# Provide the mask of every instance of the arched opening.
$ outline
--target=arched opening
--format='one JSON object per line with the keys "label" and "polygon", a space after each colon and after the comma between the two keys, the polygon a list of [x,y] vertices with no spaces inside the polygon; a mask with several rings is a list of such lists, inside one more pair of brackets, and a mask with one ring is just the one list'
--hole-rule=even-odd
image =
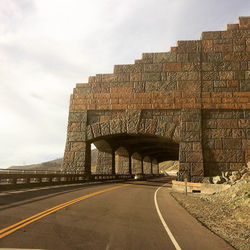
{"label": "arched opening", "polygon": [[163,136],[158,136],[146,134],[131,134],[123,133],[121,134],[112,134],[104,136],[100,136],[93,139],[91,141],[98,150],[98,153],[96,167],[96,174],[126,174],[130,173],[129,169],[131,165],[131,173],[135,174],[140,173],[151,174],[151,170],[155,174],[159,173],[158,163],[168,160],[178,160],[179,152],[179,143],[172,141],[168,138]]}
{"label": "arched opening", "polygon": [[97,162],[98,150],[94,145],[95,144],[91,143],[91,173],[94,174],[96,173]]}

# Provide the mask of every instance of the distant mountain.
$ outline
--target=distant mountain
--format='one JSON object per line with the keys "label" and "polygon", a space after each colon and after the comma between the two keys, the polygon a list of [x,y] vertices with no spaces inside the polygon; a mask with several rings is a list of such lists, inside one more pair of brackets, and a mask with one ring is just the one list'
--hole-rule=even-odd
{"label": "distant mountain", "polygon": [[[30,170],[49,170],[56,171],[61,170],[62,160],[62,158],[60,158],[58,159],[41,163],[37,164],[26,165],[20,166],[12,166],[7,169],[13,169]],[[96,165],[97,157],[98,150],[97,149],[93,149],[91,152],[91,159],[92,165]]]}

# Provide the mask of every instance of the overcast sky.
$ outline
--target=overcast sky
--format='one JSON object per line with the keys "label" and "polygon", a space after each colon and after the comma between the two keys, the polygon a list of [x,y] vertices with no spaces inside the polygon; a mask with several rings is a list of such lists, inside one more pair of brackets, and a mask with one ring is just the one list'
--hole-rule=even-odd
{"label": "overcast sky", "polygon": [[0,0],[0,149],[0,168],[4,168],[14,165],[37,163],[62,157],[65,145],[69,97],[76,83],[87,83],[88,76],[100,73],[112,73],[114,64],[131,64],[136,59],[140,59],[143,52],[160,52],[169,51],[170,46],[175,46],[178,40],[192,40],[199,39],[202,31],[217,30],[224,30],[227,23],[237,23],[238,17],[250,15],[250,0],[111,0]]}

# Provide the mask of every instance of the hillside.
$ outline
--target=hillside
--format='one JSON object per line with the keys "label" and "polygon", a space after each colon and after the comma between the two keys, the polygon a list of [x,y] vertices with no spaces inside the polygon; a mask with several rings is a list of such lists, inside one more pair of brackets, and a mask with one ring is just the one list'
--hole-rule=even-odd
{"label": "hillside", "polygon": [[179,168],[179,161],[164,161],[166,162],[159,163],[159,167],[160,173],[169,174],[173,173],[173,174],[178,172]]}
{"label": "hillside", "polygon": [[[41,163],[28,165],[18,166],[12,166],[7,169],[14,169],[31,170],[49,170],[56,171],[61,170],[62,158],[60,158],[58,159]],[[97,158],[97,149],[93,149],[91,153],[91,157],[92,165],[95,165]]]}

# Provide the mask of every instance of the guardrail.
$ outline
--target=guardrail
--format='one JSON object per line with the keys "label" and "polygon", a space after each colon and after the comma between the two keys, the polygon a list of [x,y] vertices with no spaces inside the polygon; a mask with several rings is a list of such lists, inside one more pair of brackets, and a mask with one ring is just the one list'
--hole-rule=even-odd
{"label": "guardrail", "polygon": [[[94,181],[122,180],[130,179],[134,177],[134,175],[126,174],[91,174],[90,176],[81,171],[62,171],[40,170],[31,170],[9,169],[0,169],[0,187],[4,188],[19,187],[30,185],[40,185],[61,184],[76,183]],[[145,176],[148,178],[158,175],[146,174]]]}
{"label": "guardrail", "polygon": [[81,171],[61,171],[45,170],[29,170],[13,169],[0,169],[0,175],[5,174],[82,174],[85,172]]}

